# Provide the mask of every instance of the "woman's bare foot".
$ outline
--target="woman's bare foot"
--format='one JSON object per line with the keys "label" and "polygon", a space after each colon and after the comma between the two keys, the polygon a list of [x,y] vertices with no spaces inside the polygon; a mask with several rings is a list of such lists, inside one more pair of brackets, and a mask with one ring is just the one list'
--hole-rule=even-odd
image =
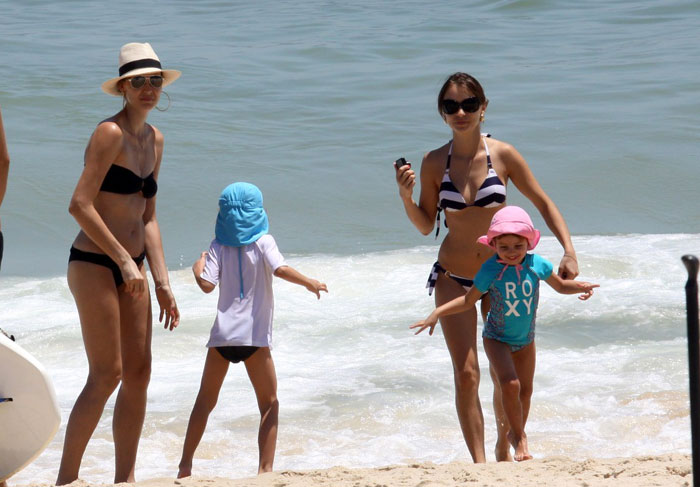
{"label": "woman's bare foot", "polygon": [[527,437],[524,431],[520,438],[516,438],[516,437],[511,430],[508,434],[508,438],[515,451],[514,460],[518,462],[532,459],[533,458],[528,449],[527,441]]}
{"label": "woman's bare foot", "polygon": [[187,464],[185,464],[181,462],[179,466],[179,470],[177,475],[177,479],[179,479],[189,477],[192,475],[191,468],[191,463]]}
{"label": "woman's bare foot", "polygon": [[494,452],[495,454],[496,461],[501,462],[512,462],[513,460],[510,450],[511,446],[509,442],[506,438],[500,438],[500,436],[497,440]]}

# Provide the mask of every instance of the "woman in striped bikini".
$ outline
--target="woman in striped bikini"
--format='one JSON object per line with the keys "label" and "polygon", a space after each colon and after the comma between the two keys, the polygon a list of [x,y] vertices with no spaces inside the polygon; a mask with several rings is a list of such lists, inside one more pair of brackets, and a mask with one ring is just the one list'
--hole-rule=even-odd
{"label": "woman in striped bikini", "polygon": [[[557,273],[564,279],[574,279],[578,274],[578,264],[567,226],[560,212],[538,183],[523,157],[510,145],[480,132],[488,102],[482,87],[476,79],[466,73],[455,73],[446,80],[438,96],[438,112],[452,131],[452,140],[423,156],[420,173],[421,188],[418,204],[413,199],[413,189],[416,184],[416,174],[409,164],[397,168],[395,176],[407,216],[422,234],[429,235],[437,221],[436,238],[440,228],[440,213],[445,210],[445,225],[449,230],[440,247],[437,260],[430,273],[427,286],[431,295],[435,289],[435,304],[439,306],[461,295],[473,285],[472,279],[481,266],[494,253],[476,242],[478,237],[486,233],[494,213],[505,204],[507,182],[511,181],[536,207],[565,251]],[[453,365],[457,414],[465,441],[475,463],[485,462],[483,416],[478,391],[480,377],[476,345],[477,309],[473,307],[465,312],[440,318],[440,322]],[[512,461],[507,436],[509,426],[501,405],[500,389],[496,380],[493,400],[498,432],[495,456],[498,461]],[[481,312],[484,317],[490,305],[487,294],[481,301]]]}

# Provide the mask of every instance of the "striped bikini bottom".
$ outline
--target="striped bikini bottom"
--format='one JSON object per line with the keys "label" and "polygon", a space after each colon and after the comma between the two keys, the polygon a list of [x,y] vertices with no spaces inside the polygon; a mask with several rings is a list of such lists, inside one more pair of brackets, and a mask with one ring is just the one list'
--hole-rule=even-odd
{"label": "striped bikini bottom", "polygon": [[429,295],[432,295],[439,273],[441,273],[457,282],[467,291],[473,286],[473,279],[458,276],[451,273],[442,267],[437,260],[433,265],[426,284],[426,287],[429,291]]}

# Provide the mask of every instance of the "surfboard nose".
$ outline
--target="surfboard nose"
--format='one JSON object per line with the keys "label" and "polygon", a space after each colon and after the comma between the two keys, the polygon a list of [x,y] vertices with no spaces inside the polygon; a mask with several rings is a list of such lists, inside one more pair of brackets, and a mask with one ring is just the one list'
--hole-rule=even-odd
{"label": "surfboard nose", "polygon": [[0,336],[0,481],[4,481],[21,470],[33,461],[46,447],[54,437],[60,425],[61,416],[52,382],[42,364],[3,332]]}

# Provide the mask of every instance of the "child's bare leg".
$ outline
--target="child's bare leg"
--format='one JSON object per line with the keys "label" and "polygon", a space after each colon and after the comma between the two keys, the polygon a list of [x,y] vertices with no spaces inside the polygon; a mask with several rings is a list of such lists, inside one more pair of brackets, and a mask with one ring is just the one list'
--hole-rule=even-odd
{"label": "child's bare leg", "polygon": [[[507,418],[503,409],[500,384],[494,372],[493,368],[489,365],[489,370],[493,385],[493,395],[492,400],[497,429],[497,439],[494,451],[496,461],[512,462],[513,460],[510,451],[510,443],[507,437],[507,434],[510,428]],[[488,293],[482,296],[481,301],[481,310],[483,323],[487,323],[488,315],[490,308],[490,297]]]}
{"label": "child's bare leg", "polygon": [[520,384],[520,393],[519,397],[522,411],[523,438],[521,442],[523,455],[518,459],[518,449],[514,446],[516,449],[516,459],[519,461],[532,459],[527,442],[527,436],[524,432],[529,413],[533,388],[533,383],[536,361],[536,349],[534,342],[512,354],[513,361],[518,377]]}
{"label": "child's bare leg", "polygon": [[503,408],[510,426],[510,431],[507,436],[515,450],[514,460],[520,461],[532,458],[527,447],[527,441],[524,429],[522,405],[520,401],[520,383],[509,345],[484,337],[484,348],[501,388]]}
{"label": "child's bare leg", "polygon": [[261,417],[258,436],[259,452],[259,465],[258,474],[272,471],[276,447],[279,405],[277,397],[277,382],[274,364],[269,347],[261,347],[250,357],[244,361],[248,375],[254,388]]}
{"label": "child's bare leg", "polygon": [[513,360],[520,384],[520,401],[522,406],[523,424],[524,429],[529,415],[532,394],[533,392],[533,384],[536,365],[536,347],[534,341],[531,344],[512,354]]}
{"label": "child's bare leg", "polygon": [[199,391],[190,417],[182,452],[177,478],[183,478],[191,475],[192,462],[195,451],[200,442],[206,427],[209,415],[216,405],[219,393],[228,369],[229,363],[215,348],[209,348],[206,359]]}
{"label": "child's bare leg", "polygon": [[507,417],[503,408],[501,387],[498,379],[492,366],[489,366],[489,370],[493,384],[493,406],[497,429],[497,439],[494,451],[496,461],[501,462],[513,462],[510,450],[511,446],[507,435],[510,429],[510,426]]}

